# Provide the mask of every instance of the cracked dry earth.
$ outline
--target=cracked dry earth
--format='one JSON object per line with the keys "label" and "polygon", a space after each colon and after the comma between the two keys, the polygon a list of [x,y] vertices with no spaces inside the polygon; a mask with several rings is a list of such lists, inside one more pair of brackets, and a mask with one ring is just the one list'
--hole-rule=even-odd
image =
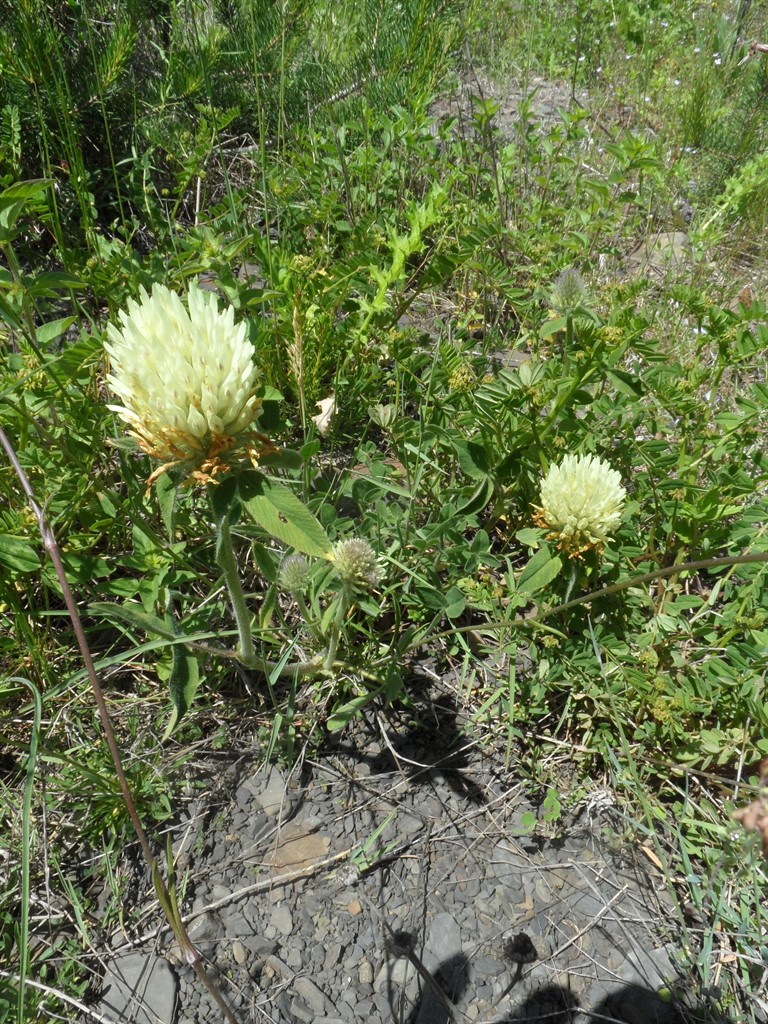
{"label": "cracked dry earth", "polygon": [[[374,712],[292,775],[242,758],[211,778],[206,792],[190,801],[173,833],[177,876],[190,933],[239,1021],[284,1024],[503,1022],[543,1020],[553,1024],[593,1020],[667,1024],[688,1019],[693,1003],[680,976],[678,915],[660,872],[623,836],[622,819],[609,790],[596,790],[554,830],[525,796],[513,765],[505,772],[503,753],[486,754],[474,741],[448,688],[431,685],[408,712]],[[115,934],[103,958],[104,977],[99,1013],[116,1024],[205,1024],[222,1018],[180,956],[171,933]],[[150,884],[144,879],[145,921],[159,919]]]}

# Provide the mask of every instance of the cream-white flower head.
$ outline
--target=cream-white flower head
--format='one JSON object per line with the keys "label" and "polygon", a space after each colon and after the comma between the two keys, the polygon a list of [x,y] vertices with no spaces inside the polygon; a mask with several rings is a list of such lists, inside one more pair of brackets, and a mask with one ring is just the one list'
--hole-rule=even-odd
{"label": "cream-white flower head", "polygon": [[254,348],[246,338],[246,324],[235,325],[232,307],[221,313],[216,297],[192,284],[188,292],[188,309],[177,294],[161,284],[154,284],[151,295],[141,288],[141,301],[129,300],[127,311],[119,312],[120,327],[108,325],[105,348],[111,359],[111,371],[106,380],[123,405],[109,405],[128,425],[142,450],[163,464],[149,479],[153,479],[172,466],[183,466],[202,479],[210,479],[227,466],[221,456],[243,441],[243,432],[253,424],[261,412],[261,400],[255,397],[258,375],[254,360]]}
{"label": "cream-white flower head", "polygon": [[381,569],[375,552],[371,545],[364,539],[355,537],[339,541],[332,546],[332,558],[336,571],[344,584],[366,590],[374,589],[381,580]]}
{"label": "cream-white flower head", "polygon": [[558,542],[558,546],[568,553],[575,556],[590,548],[601,550],[620,522],[623,504],[626,498],[626,491],[621,482],[620,475],[605,462],[593,455],[581,456],[566,455],[560,464],[551,466],[541,485],[541,505],[536,507],[535,522],[548,531],[549,538]]}

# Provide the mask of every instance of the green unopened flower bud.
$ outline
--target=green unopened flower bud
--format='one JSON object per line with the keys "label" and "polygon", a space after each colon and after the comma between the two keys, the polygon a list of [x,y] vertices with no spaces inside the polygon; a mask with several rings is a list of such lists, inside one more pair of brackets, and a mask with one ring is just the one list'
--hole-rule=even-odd
{"label": "green unopened flower bud", "polygon": [[589,296],[580,273],[573,268],[565,268],[556,279],[551,295],[551,303],[554,309],[564,315],[572,314],[578,309],[589,304]]}
{"label": "green unopened flower bud", "polygon": [[381,574],[375,551],[367,541],[357,538],[353,538],[335,543],[332,550],[333,561],[337,572],[343,583],[365,589],[372,589],[380,582]]}
{"label": "green unopened flower bud", "polygon": [[286,591],[292,594],[303,593],[308,588],[311,576],[311,569],[308,559],[302,555],[290,555],[281,564],[278,576],[279,585]]}

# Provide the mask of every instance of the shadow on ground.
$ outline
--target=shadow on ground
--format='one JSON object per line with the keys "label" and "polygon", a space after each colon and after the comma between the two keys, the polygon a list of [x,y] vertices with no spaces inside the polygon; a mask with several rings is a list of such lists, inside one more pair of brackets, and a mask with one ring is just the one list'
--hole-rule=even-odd
{"label": "shadow on ground", "polygon": [[[532,1024],[538,1021],[549,1024],[675,1024],[733,1024],[730,1018],[710,1008],[695,1013],[652,990],[633,984],[618,985],[596,1006],[582,1006],[571,991],[558,984],[547,984],[536,989],[508,1016],[496,1019],[498,1024]],[[469,960],[459,954],[444,961],[431,976],[431,984],[427,984],[418,1006],[409,1020],[409,1024],[450,1024],[455,1018],[451,1004],[458,1003],[469,985]]]}

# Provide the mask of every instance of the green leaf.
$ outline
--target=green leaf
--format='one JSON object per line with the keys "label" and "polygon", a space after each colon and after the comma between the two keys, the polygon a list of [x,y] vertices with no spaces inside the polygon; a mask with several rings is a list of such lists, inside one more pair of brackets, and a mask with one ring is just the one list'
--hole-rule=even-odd
{"label": "green leaf", "polygon": [[120,605],[107,602],[93,602],[88,605],[89,614],[123,622],[146,633],[155,634],[170,640],[174,639],[176,635],[172,626],[159,617],[145,613],[138,604],[126,604]]}
{"label": "green leaf", "polygon": [[182,643],[172,646],[172,667],[169,679],[169,690],[173,707],[161,741],[164,742],[170,737],[191,705],[199,685],[199,668],[197,659]]}
{"label": "green leaf", "polygon": [[39,556],[33,547],[24,539],[5,534],[0,534],[0,564],[21,573],[33,572],[39,568],[41,563]]}
{"label": "green leaf", "polygon": [[238,483],[236,476],[228,476],[220,483],[209,488],[209,497],[214,515],[219,522],[228,515],[236,499]]}
{"label": "green leaf", "polygon": [[[84,366],[90,362],[95,362],[101,357],[102,349],[101,343],[94,337],[85,336],[73,344],[67,345],[60,354],[55,358],[56,372],[60,379],[73,380],[81,373]],[[54,327],[53,323],[42,330]],[[57,326],[64,321],[56,321]]]}
{"label": "green leaf", "polygon": [[458,505],[456,511],[458,515],[470,515],[481,511],[490,501],[493,495],[494,488],[493,481],[489,478],[485,478],[480,483],[473,493],[468,497],[464,503]]}
{"label": "green leaf", "polygon": [[361,712],[378,694],[374,692],[359,696],[354,698],[334,711],[327,721],[326,725],[329,732],[338,732],[345,728],[353,718]]}
{"label": "green leaf", "polygon": [[559,332],[565,330],[567,323],[567,317],[558,317],[545,321],[539,332],[540,339],[546,339]]}
{"label": "green leaf", "polygon": [[74,275],[59,271],[48,271],[38,274],[28,285],[28,291],[31,295],[42,296],[53,296],[56,292],[71,289],[83,289],[85,286],[83,281]]}
{"label": "green leaf", "polygon": [[637,378],[630,374],[622,371],[606,369],[606,376],[613,384],[617,391],[633,398],[638,398],[642,396],[643,392],[641,383]]}
{"label": "green leaf", "polygon": [[522,571],[517,583],[518,592],[532,594],[546,586],[556,578],[562,569],[562,560],[557,556],[552,556],[547,548],[543,547],[530,560]]}
{"label": "green leaf", "polygon": [[56,340],[64,334],[71,324],[75,322],[76,316],[69,316],[67,317],[44,324],[37,328],[37,339],[40,345],[44,346]]}
{"label": "green leaf", "polygon": [[271,290],[267,290],[256,288],[244,290],[241,296],[241,307],[251,307],[268,303],[276,300],[278,301],[284,298],[282,292]]}
{"label": "green leaf", "polygon": [[271,535],[299,552],[316,557],[330,557],[331,544],[321,524],[298,498],[287,487],[268,479],[261,474],[248,472],[241,475],[239,482],[240,496],[244,506],[255,521]]}
{"label": "green leaf", "polygon": [[52,179],[44,179],[30,179],[23,181],[16,182],[0,192],[0,206],[4,205],[8,201],[17,201],[21,200],[26,201],[37,196],[45,191],[52,182]]}
{"label": "green leaf", "polygon": [[0,240],[7,242],[13,240],[16,221],[30,201],[37,198],[39,194],[44,193],[51,182],[47,179],[35,179],[15,183],[4,190],[0,194]]}
{"label": "green leaf", "polygon": [[315,438],[302,446],[299,453],[304,463],[307,463],[318,454],[322,446],[319,439]]}
{"label": "green leaf", "polygon": [[466,599],[464,594],[456,587],[451,587],[445,595],[445,614],[448,618],[453,619],[458,617],[464,612],[466,605]]}
{"label": "green leaf", "polygon": [[483,446],[475,442],[455,441],[454,445],[457,453],[459,464],[464,474],[472,479],[481,479],[487,477],[490,471],[487,454]]}
{"label": "green leaf", "polygon": [[285,448],[273,453],[262,456],[259,460],[259,465],[266,468],[273,469],[284,469],[288,471],[298,471],[303,468],[304,462],[302,455],[294,450]]}
{"label": "green leaf", "polygon": [[520,818],[520,825],[526,832],[531,833],[536,829],[537,821],[535,813],[531,811],[527,811],[522,814]]}
{"label": "green leaf", "polygon": [[155,490],[162,519],[165,526],[168,539],[172,542],[174,538],[174,517],[175,501],[177,492],[175,482],[166,472],[158,477],[155,483]]}
{"label": "green leaf", "polygon": [[263,577],[271,583],[276,582],[278,575],[278,567],[276,563],[276,552],[269,550],[263,545],[254,540],[251,547],[252,552],[256,565]]}

